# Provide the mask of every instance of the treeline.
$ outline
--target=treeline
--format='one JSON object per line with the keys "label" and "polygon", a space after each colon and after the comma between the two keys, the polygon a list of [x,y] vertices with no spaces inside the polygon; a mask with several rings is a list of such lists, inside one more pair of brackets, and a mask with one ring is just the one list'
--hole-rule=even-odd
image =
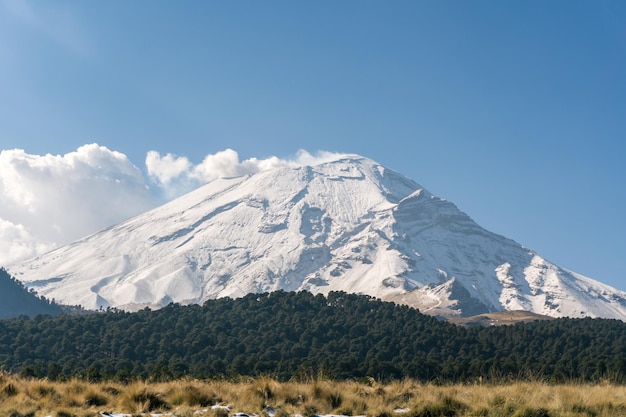
{"label": "treeline", "polygon": [[114,311],[81,316],[70,315],[25,317],[0,321],[0,368],[30,377],[46,377],[52,380],[78,376],[90,381],[146,379],[160,381],[185,376],[206,378],[268,375],[282,380],[319,374],[338,379],[370,377],[381,379],[398,379],[408,377],[423,381],[474,381],[479,379],[535,377],[557,382],[571,379],[590,381],[611,378],[616,382],[626,382],[626,323],[616,320],[594,319],[561,319],[490,328],[467,328],[440,321],[411,308],[377,300],[371,297],[335,292],[326,297],[305,292],[276,292],[269,294],[254,294],[238,299],[221,299],[209,301],[203,305],[181,306],[173,304],[157,311],[144,310],[134,313]]}

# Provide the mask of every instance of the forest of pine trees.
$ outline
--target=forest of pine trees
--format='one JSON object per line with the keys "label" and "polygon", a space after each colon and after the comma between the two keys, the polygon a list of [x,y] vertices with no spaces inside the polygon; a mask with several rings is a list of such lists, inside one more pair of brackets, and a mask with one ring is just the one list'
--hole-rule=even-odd
{"label": "forest of pine trees", "polygon": [[216,299],[201,305],[182,306],[173,304],[156,311],[144,310],[134,313],[114,311],[82,315],[20,317],[0,321],[0,368],[30,377],[46,377],[53,380],[78,376],[90,381],[143,379],[161,381],[184,376],[215,378],[268,375],[282,380],[313,374],[321,374],[338,379],[373,377],[381,380],[398,379],[408,377],[423,381],[448,381],[452,382],[495,379],[542,378],[557,382],[568,380],[592,381],[609,378],[622,382],[626,373],[626,323],[617,320],[595,319],[562,319],[488,328],[465,328],[421,314],[418,310],[365,296],[334,292],[326,297],[305,292],[276,292],[269,294],[252,294],[239,299]]}

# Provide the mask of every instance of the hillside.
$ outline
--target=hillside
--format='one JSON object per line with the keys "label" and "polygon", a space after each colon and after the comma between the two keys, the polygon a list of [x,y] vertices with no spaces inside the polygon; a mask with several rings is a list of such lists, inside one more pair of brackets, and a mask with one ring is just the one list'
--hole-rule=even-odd
{"label": "hillside", "polygon": [[271,375],[283,380],[298,376],[323,374],[338,379],[368,377],[383,379],[415,378],[422,381],[459,381],[529,376],[557,381],[568,379],[583,381],[597,381],[607,377],[625,382],[626,323],[616,320],[594,319],[559,319],[506,326],[466,328],[438,320],[411,308],[352,294],[333,292],[326,297],[305,292],[276,292],[269,294],[252,294],[236,299],[225,298],[191,306],[170,305],[155,311],[97,313],[85,316],[62,315],[48,318],[41,316],[0,321],[0,367],[23,375],[56,379],[78,374],[89,380],[146,378],[157,381],[186,376],[203,378]]}
{"label": "hillside", "polygon": [[466,317],[457,317],[449,318],[448,321],[455,324],[466,326],[491,326],[512,325],[520,323],[526,323],[541,320],[550,320],[554,319],[553,317],[541,315],[524,311],[516,310],[518,311],[506,311],[502,312],[486,313],[474,316]]}
{"label": "hillside", "polygon": [[52,304],[47,300],[41,298],[28,290],[18,281],[14,279],[2,268],[0,268],[0,319],[13,317],[17,317],[21,315],[32,316],[39,314],[48,314],[53,315],[58,314],[62,311],[59,306]]}
{"label": "hillside", "polygon": [[171,303],[200,304],[211,299],[282,290],[327,294],[333,291],[359,293],[415,307],[430,315],[464,317],[491,312],[521,310],[554,317],[600,317],[626,320],[626,293],[555,265],[538,254],[509,239],[483,229],[452,203],[438,198],[413,181],[369,159],[357,155],[314,166],[276,168],[241,177],[220,178],[176,200],[42,256],[8,268],[11,273],[40,294],[66,304],[79,304],[90,309],[114,307],[132,311],[148,306],[158,309]]}

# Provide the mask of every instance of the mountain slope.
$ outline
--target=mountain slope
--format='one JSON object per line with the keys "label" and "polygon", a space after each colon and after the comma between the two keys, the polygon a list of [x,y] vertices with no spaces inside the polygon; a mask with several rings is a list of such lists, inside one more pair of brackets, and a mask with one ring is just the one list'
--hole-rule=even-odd
{"label": "mountain slope", "polygon": [[355,156],[315,166],[273,169],[249,176],[219,179],[165,205],[28,262],[11,266],[8,270],[42,295],[70,304],[80,304],[88,308],[117,307],[133,310],[146,306],[160,307],[172,302],[187,304],[220,297],[238,297],[253,292],[306,290],[324,293],[334,290],[361,293],[415,306],[427,313],[454,316],[468,316],[492,311],[521,310],[553,316],[626,318],[626,293],[558,267],[513,241],[484,230],[451,203],[434,196],[413,181],[366,158]]}
{"label": "mountain slope", "polygon": [[537,321],[554,320],[553,317],[538,314],[519,310],[515,310],[511,311],[506,311],[487,313],[469,317],[454,317],[449,319],[450,322],[459,325],[467,327],[484,327],[510,325],[521,323],[527,323]]}
{"label": "mountain slope", "polygon": [[40,298],[36,295],[30,292],[20,283],[11,277],[4,269],[0,268],[0,319],[15,317],[22,315],[33,316],[40,314],[56,315],[62,312],[60,307]]}

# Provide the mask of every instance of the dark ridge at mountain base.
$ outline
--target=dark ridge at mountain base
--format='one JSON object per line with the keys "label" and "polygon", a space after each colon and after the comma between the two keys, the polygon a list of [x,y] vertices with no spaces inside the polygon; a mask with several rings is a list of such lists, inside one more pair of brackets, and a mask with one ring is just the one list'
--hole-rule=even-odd
{"label": "dark ridge at mountain base", "polygon": [[22,315],[33,316],[40,314],[56,315],[62,312],[61,307],[51,303],[47,300],[39,297],[25,288],[21,283],[13,278],[2,268],[0,268],[0,319],[15,317]]}
{"label": "dark ridge at mountain base", "polygon": [[360,295],[332,292],[327,297],[306,292],[279,292],[267,294],[253,294],[237,299],[224,298],[207,302],[203,305],[180,306],[172,304],[156,311],[145,309],[135,313],[110,312],[79,316],[61,315],[53,317],[39,315],[32,319],[20,318],[0,321],[0,368],[26,376],[62,379],[77,376],[93,381],[108,379],[126,381],[137,378],[159,381],[186,376],[202,378],[270,375],[281,380],[322,374],[339,379],[373,377],[381,380],[413,378],[423,381],[484,381],[528,376],[557,382],[566,380],[599,381],[609,377],[616,382],[626,382],[626,363],[622,353],[626,351],[626,323],[617,320],[597,319],[558,319],[506,326],[469,328],[437,320],[414,309]]}

